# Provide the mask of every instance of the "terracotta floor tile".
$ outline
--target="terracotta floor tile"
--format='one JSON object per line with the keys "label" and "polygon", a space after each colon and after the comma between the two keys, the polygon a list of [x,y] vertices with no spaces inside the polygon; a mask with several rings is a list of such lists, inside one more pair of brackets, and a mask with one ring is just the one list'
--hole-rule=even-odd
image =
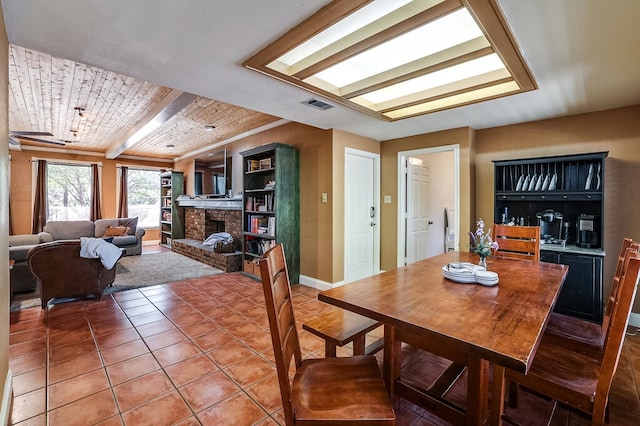
{"label": "terracotta floor tile", "polygon": [[46,349],[46,341],[44,337],[42,337],[37,339],[15,344],[9,346],[9,357],[15,358],[43,351]]}
{"label": "terracotta floor tile", "polygon": [[19,375],[13,376],[12,388],[14,397],[42,388],[46,386],[46,368],[41,368]]}
{"label": "terracotta floor tile", "polygon": [[204,315],[199,312],[193,312],[176,316],[172,316],[171,319],[177,326],[182,327],[192,324],[205,321],[208,319]]}
{"label": "terracotta floor tile", "polygon": [[[246,337],[244,337],[241,341],[251,348],[257,352],[262,352],[268,349],[272,349],[272,344],[271,337],[270,333],[260,331]],[[324,348],[324,345],[321,346]]]}
{"label": "terracotta floor tile", "polygon": [[82,398],[89,396],[106,389],[111,388],[104,369],[98,369],[48,386],[48,410],[52,410]]}
{"label": "terracotta floor tile", "polygon": [[245,319],[240,314],[232,312],[223,316],[219,316],[214,319],[216,322],[224,327],[227,327],[245,322]]}
{"label": "terracotta floor tile", "polygon": [[106,367],[149,352],[148,348],[140,338],[123,344],[105,349],[100,352],[103,358],[103,362]]}
{"label": "terracotta floor tile", "polygon": [[188,341],[175,344],[152,352],[162,367],[166,367],[193,357],[203,352],[194,344]]}
{"label": "terracotta floor tile", "polygon": [[195,416],[193,416],[187,419],[175,424],[175,426],[201,426],[201,424]]}
{"label": "terracotta floor tile", "polygon": [[178,343],[189,339],[178,329],[174,329],[168,331],[157,334],[147,337],[143,339],[151,351],[158,349]]}
{"label": "terracotta floor tile", "polygon": [[176,329],[177,327],[169,320],[163,317],[163,319],[140,326],[136,327],[138,332],[143,338],[151,336],[160,333]]}
{"label": "terracotta floor tile", "polygon": [[219,367],[205,355],[201,354],[178,363],[172,365],[165,368],[166,373],[176,387],[181,387],[192,381],[211,373],[219,370]]}
{"label": "terracotta floor tile", "polygon": [[48,414],[44,413],[37,416],[28,419],[18,423],[11,423],[12,426],[47,426],[47,415]]}
{"label": "terracotta floor tile", "polygon": [[123,426],[124,424],[122,418],[120,414],[111,417],[107,419],[96,424],[95,426]]}
{"label": "terracotta floor tile", "polygon": [[202,321],[194,323],[181,327],[181,329],[188,337],[193,338],[209,333],[216,330],[220,329],[220,326],[216,323],[207,319]]}
{"label": "terracotta floor tile", "polygon": [[145,298],[145,304],[138,306],[130,308],[123,308],[123,310],[127,316],[130,318],[141,315],[148,314],[159,313],[158,309],[150,302]]}
{"label": "terracotta floor tile", "polygon": [[180,392],[194,412],[198,413],[203,410],[240,391],[239,387],[221,371],[217,371],[194,381],[183,387],[179,388]]}
{"label": "terracotta floor tile", "polygon": [[147,306],[151,303],[150,302],[146,297],[143,297],[139,298],[123,301],[118,302],[119,306],[126,312],[127,308],[128,309],[134,308],[142,306]]}
{"label": "terracotta floor tile", "polygon": [[52,347],[49,351],[49,363],[52,364],[67,361],[81,356],[88,355],[94,352],[98,352],[93,339]]}
{"label": "terracotta floor tile", "polygon": [[180,396],[177,391],[173,391],[147,403],[125,412],[121,415],[126,425],[147,425],[176,424],[192,417],[192,412],[184,401]]}
{"label": "terracotta floor tile", "polygon": [[140,326],[154,322],[166,319],[166,317],[158,311],[153,312],[135,316],[130,318],[131,323],[136,327]]}
{"label": "terracotta floor tile", "polygon": [[11,424],[15,424],[46,412],[46,388],[42,388],[31,392],[17,396],[13,398],[13,404],[11,416]]}
{"label": "terracotta floor tile", "polygon": [[246,388],[245,390],[267,413],[271,414],[282,408],[282,402],[277,374],[274,373],[268,376],[264,379]]}
{"label": "terracotta floor tile", "polygon": [[163,370],[158,370],[118,385],[113,388],[119,408],[123,412],[157,398],[175,389],[173,385],[166,375]]}
{"label": "terracotta floor tile", "polygon": [[92,323],[91,325],[94,335],[98,336],[102,336],[115,333],[116,332],[128,329],[133,327],[132,322],[125,318],[120,320],[112,321],[108,320],[95,323]]}
{"label": "terracotta floor tile", "polygon": [[140,339],[140,334],[134,327],[130,328],[114,332],[114,333],[104,335],[96,336],[95,337],[99,350],[103,350],[111,347],[116,346],[136,340]]}
{"label": "terracotta floor tile", "polygon": [[256,323],[247,321],[244,322],[227,327],[226,326],[226,330],[237,338],[241,339],[255,333],[259,328]]}
{"label": "terracotta floor tile", "polygon": [[88,327],[82,329],[60,333],[53,335],[49,335],[48,342],[50,347],[60,346],[78,342],[85,342],[89,340],[94,339],[90,328]]}
{"label": "terracotta floor tile", "polygon": [[116,301],[119,302],[127,301],[135,299],[144,298],[144,294],[142,294],[138,289],[135,289],[131,290],[114,293],[113,296]]}
{"label": "terracotta floor tile", "polygon": [[254,355],[239,362],[223,370],[241,386],[246,387],[268,376],[276,371],[275,367],[256,355]]}
{"label": "terracotta floor tile", "polygon": [[106,369],[112,386],[114,386],[141,376],[154,371],[160,369],[160,366],[155,359],[150,353],[148,353],[137,357],[128,359],[119,363],[108,366]]}
{"label": "terracotta floor tile", "polygon": [[46,337],[46,328],[41,327],[32,330],[28,330],[9,334],[9,345],[13,345],[15,344],[27,342],[33,340],[42,339]]}
{"label": "terracotta floor tile", "polygon": [[49,365],[49,384],[53,384],[97,369],[103,368],[102,361],[97,351],[89,353],[89,354],[61,362]]}
{"label": "terracotta floor tile", "polygon": [[82,426],[90,424],[96,424],[100,422],[113,417],[118,414],[118,409],[114,399],[112,391],[109,389],[86,397],[56,409],[49,412],[49,424],[53,426],[59,425],[72,426]]}
{"label": "terracotta floor tile", "polygon": [[46,363],[47,353],[44,351],[17,358],[9,358],[9,367],[14,375],[24,374],[24,373],[45,367]]}
{"label": "terracotta floor tile", "polygon": [[[37,319],[23,321],[19,320],[20,316],[11,316],[9,331],[11,333],[17,333],[23,331],[30,330],[34,330],[39,328],[47,330],[46,318],[43,313],[43,315]],[[12,311],[11,314],[15,314]],[[41,308],[36,308],[39,310]]]}
{"label": "terracotta floor tile", "polygon": [[216,364],[222,368],[228,367],[235,363],[252,356],[255,354],[252,350],[238,341],[235,341],[231,343],[209,352],[207,354]]}
{"label": "terracotta floor tile", "polygon": [[202,424],[207,425],[252,425],[268,417],[266,413],[250,398],[241,391],[227,399],[216,404],[197,414],[198,417]]}
{"label": "terracotta floor tile", "polygon": [[236,341],[236,338],[232,335],[223,330],[219,330],[197,337],[193,339],[194,343],[198,345],[203,351],[208,351],[228,344]]}

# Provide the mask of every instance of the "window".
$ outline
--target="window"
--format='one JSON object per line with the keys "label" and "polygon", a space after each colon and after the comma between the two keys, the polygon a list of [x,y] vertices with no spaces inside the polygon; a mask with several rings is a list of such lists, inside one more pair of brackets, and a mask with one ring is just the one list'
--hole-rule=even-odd
{"label": "window", "polygon": [[58,163],[49,163],[47,177],[47,190],[48,210],[47,221],[64,220],[89,220],[90,213],[91,193],[91,167],[88,165],[66,164]]}
{"label": "window", "polygon": [[536,85],[494,0],[349,0],[335,0],[246,61],[244,66],[306,89],[336,102],[387,121],[392,121],[536,89]]}
{"label": "window", "polygon": [[128,187],[128,212],[130,217],[138,217],[138,226],[145,228],[153,228],[159,226],[160,216],[160,173],[158,170],[138,169],[129,168],[127,177]]}

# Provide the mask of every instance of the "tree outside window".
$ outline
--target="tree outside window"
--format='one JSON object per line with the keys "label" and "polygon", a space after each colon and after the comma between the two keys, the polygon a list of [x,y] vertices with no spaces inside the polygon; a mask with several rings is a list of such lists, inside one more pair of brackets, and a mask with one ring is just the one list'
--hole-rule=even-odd
{"label": "tree outside window", "polygon": [[91,167],[87,165],[63,164],[50,163],[48,167],[47,180],[48,213],[46,221],[67,220],[88,220],[90,213],[91,191]]}
{"label": "tree outside window", "polygon": [[160,172],[156,170],[149,170],[129,168],[127,179],[128,183],[128,212],[130,217],[138,217],[138,226],[145,228],[153,228],[159,226],[160,218]]}

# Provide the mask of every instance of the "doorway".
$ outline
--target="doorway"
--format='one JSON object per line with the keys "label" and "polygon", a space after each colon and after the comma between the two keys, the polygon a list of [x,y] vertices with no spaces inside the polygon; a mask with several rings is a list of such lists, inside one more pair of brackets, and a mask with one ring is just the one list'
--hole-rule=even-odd
{"label": "doorway", "polygon": [[344,205],[345,210],[344,249],[344,283],[350,282],[373,275],[379,271],[380,244],[379,217],[379,155],[369,152],[346,148],[345,153],[345,182]]}
{"label": "doorway", "polygon": [[397,265],[401,266],[451,250],[458,250],[459,244],[459,144],[446,146],[399,152],[398,157],[398,230]]}

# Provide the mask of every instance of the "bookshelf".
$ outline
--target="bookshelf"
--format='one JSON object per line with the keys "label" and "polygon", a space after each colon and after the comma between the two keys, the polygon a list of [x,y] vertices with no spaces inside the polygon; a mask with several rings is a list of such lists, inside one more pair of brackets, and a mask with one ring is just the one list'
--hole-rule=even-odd
{"label": "bookshelf", "polygon": [[160,226],[160,245],[170,248],[173,240],[184,238],[184,209],[178,206],[176,202],[178,195],[182,194],[184,183],[183,172],[167,171],[160,174],[161,186],[161,203]]}
{"label": "bookshelf", "polygon": [[279,242],[284,246],[291,283],[299,283],[299,264],[300,252],[299,235],[300,231],[299,218],[299,155],[296,149],[288,145],[277,143],[273,143],[242,152],[243,160],[243,270],[245,274],[260,279],[260,272],[257,262],[264,252]]}

